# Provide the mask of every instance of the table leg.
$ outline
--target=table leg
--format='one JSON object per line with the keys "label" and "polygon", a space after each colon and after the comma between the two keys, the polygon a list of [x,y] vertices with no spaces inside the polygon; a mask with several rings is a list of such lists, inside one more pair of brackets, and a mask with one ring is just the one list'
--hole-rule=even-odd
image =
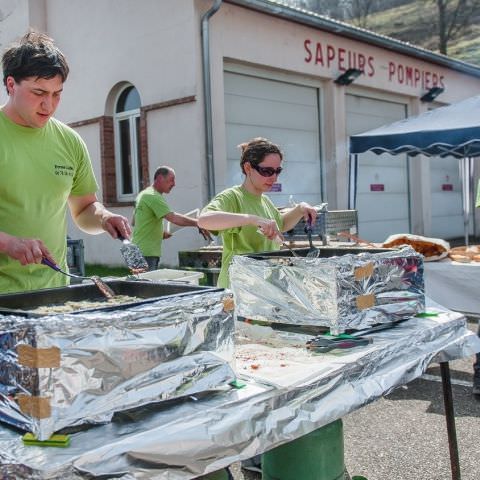
{"label": "table leg", "polygon": [[457,440],[455,422],[453,403],[452,391],[449,364],[448,362],[440,362],[440,366],[442,381],[443,392],[448,439],[450,457],[452,480],[461,480],[459,457]]}

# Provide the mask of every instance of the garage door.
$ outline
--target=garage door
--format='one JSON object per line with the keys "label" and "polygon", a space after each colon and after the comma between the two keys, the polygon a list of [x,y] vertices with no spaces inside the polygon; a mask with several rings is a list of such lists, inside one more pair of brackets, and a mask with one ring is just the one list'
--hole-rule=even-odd
{"label": "garage door", "polygon": [[[384,241],[390,234],[399,233],[408,233],[410,229],[408,168],[406,155],[393,156],[385,154],[378,156],[370,152],[358,156],[357,208],[358,212],[359,237],[376,242]],[[346,95],[346,102],[347,117],[346,122],[348,136],[364,132],[406,117],[406,108],[404,104],[390,102],[353,95]]]}
{"label": "garage door", "polygon": [[464,231],[462,201],[462,187],[459,172],[459,160],[452,157],[446,158],[430,158],[430,165],[431,193],[431,209],[432,213],[431,226],[431,236],[439,238],[449,239],[464,236]]}
{"label": "garage door", "polygon": [[239,167],[240,151],[236,146],[255,137],[265,137],[279,145],[284,153],[284,170],[269,195],[277,206],[288,206],[291,195],[296,202],[305,201],[313,205],[321,202],[321,173],[319,127],[319,112],[318,89],[310,87],[229,72],[225,72],[224,84],[225,92],[226,137],[227,155],[227,186],[241,184],[244,178]]}

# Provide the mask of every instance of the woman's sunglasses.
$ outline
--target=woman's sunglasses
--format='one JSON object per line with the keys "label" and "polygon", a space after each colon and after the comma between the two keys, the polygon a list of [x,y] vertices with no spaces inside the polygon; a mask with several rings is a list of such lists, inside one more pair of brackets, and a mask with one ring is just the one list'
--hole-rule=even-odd
{"label": "woman's sunglasses", "polygon": [[261,167],[257,165],[250,163],[250,164],[254,170],[255,169],[261,176],[266,177],[270,177],[274,175],[275,175],[279,176],[283,169],[282,167],[275,168],[271,167]]}

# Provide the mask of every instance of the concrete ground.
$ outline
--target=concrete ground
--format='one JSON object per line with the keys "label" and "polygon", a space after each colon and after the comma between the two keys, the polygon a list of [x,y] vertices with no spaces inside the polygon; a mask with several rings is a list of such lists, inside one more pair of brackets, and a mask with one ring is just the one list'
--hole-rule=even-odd
{"label": "concrete ground", "polygon": [[[451,480],[448,445],[439,366],[432,364],[428,369],[425,376],[397,389],[379,400],[349,415],[344,418],[345,462],[349,476],[361,475],[370,480]],[[460,458],[461,476],[462,480],[480,480],[480,453],[477,442],[480,436],[480,400],[472,396],[472,369],[473,357],[450,362],[456,426]],[[235,480],[260,480],[261,474],[243,471],[238,463],[230,467]],[[477,323],[472,317],[467,324],[475,332]]]}

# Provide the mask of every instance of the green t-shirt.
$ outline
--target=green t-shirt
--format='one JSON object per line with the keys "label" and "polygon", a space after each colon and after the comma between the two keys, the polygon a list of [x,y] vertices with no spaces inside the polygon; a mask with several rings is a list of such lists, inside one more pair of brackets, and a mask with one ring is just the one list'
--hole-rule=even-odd
{"label": "green t-shirt", "polygon": [[161,247],[163,239],[163,219],[171,210],[163,196],[151,186],[140,192],[136,199],[134,219],[134,228],[132,240],[140,249],[144,256],[150,256],[161,257]]}
{"label": "green t-shirt", "polygon": [[[67,232],[66,209],[69,195],[82,195],[94,193],[98,188],[96,183],[87,149],[83,141],[75,131],[52,117],[43,128],[31,128],[18,125],[11,120],[0,110],[0,231],[19,237],[41,239],[45,244],[61,267],[66,268],[66,236]],[[17,261],[0,252],[0,292],[3,293],[64,286],[68,284],[68,278],[43,265],[34,264],[23,266]]]}
{"label": "green t-shirt", "polygon": [[[228,288],[229,283],[228,269],[233,255],[248,253],[277,250],[281,247],[277,243],[268,239],[262,234],[258,232],[258,227],[251,225],[223,230],[219,233],[222,238],[223,247],[222,260],[222,266],[218,281],[218,286]],[[280,213],[270,199],[265,195],[258,196],[250,193],[241,186],[234,186],[218,194],[204,209],[204,211],[223,211],[233,213],[251,214],[270,219],[275,220],[281,232],[283,225],[283,221]]]}

